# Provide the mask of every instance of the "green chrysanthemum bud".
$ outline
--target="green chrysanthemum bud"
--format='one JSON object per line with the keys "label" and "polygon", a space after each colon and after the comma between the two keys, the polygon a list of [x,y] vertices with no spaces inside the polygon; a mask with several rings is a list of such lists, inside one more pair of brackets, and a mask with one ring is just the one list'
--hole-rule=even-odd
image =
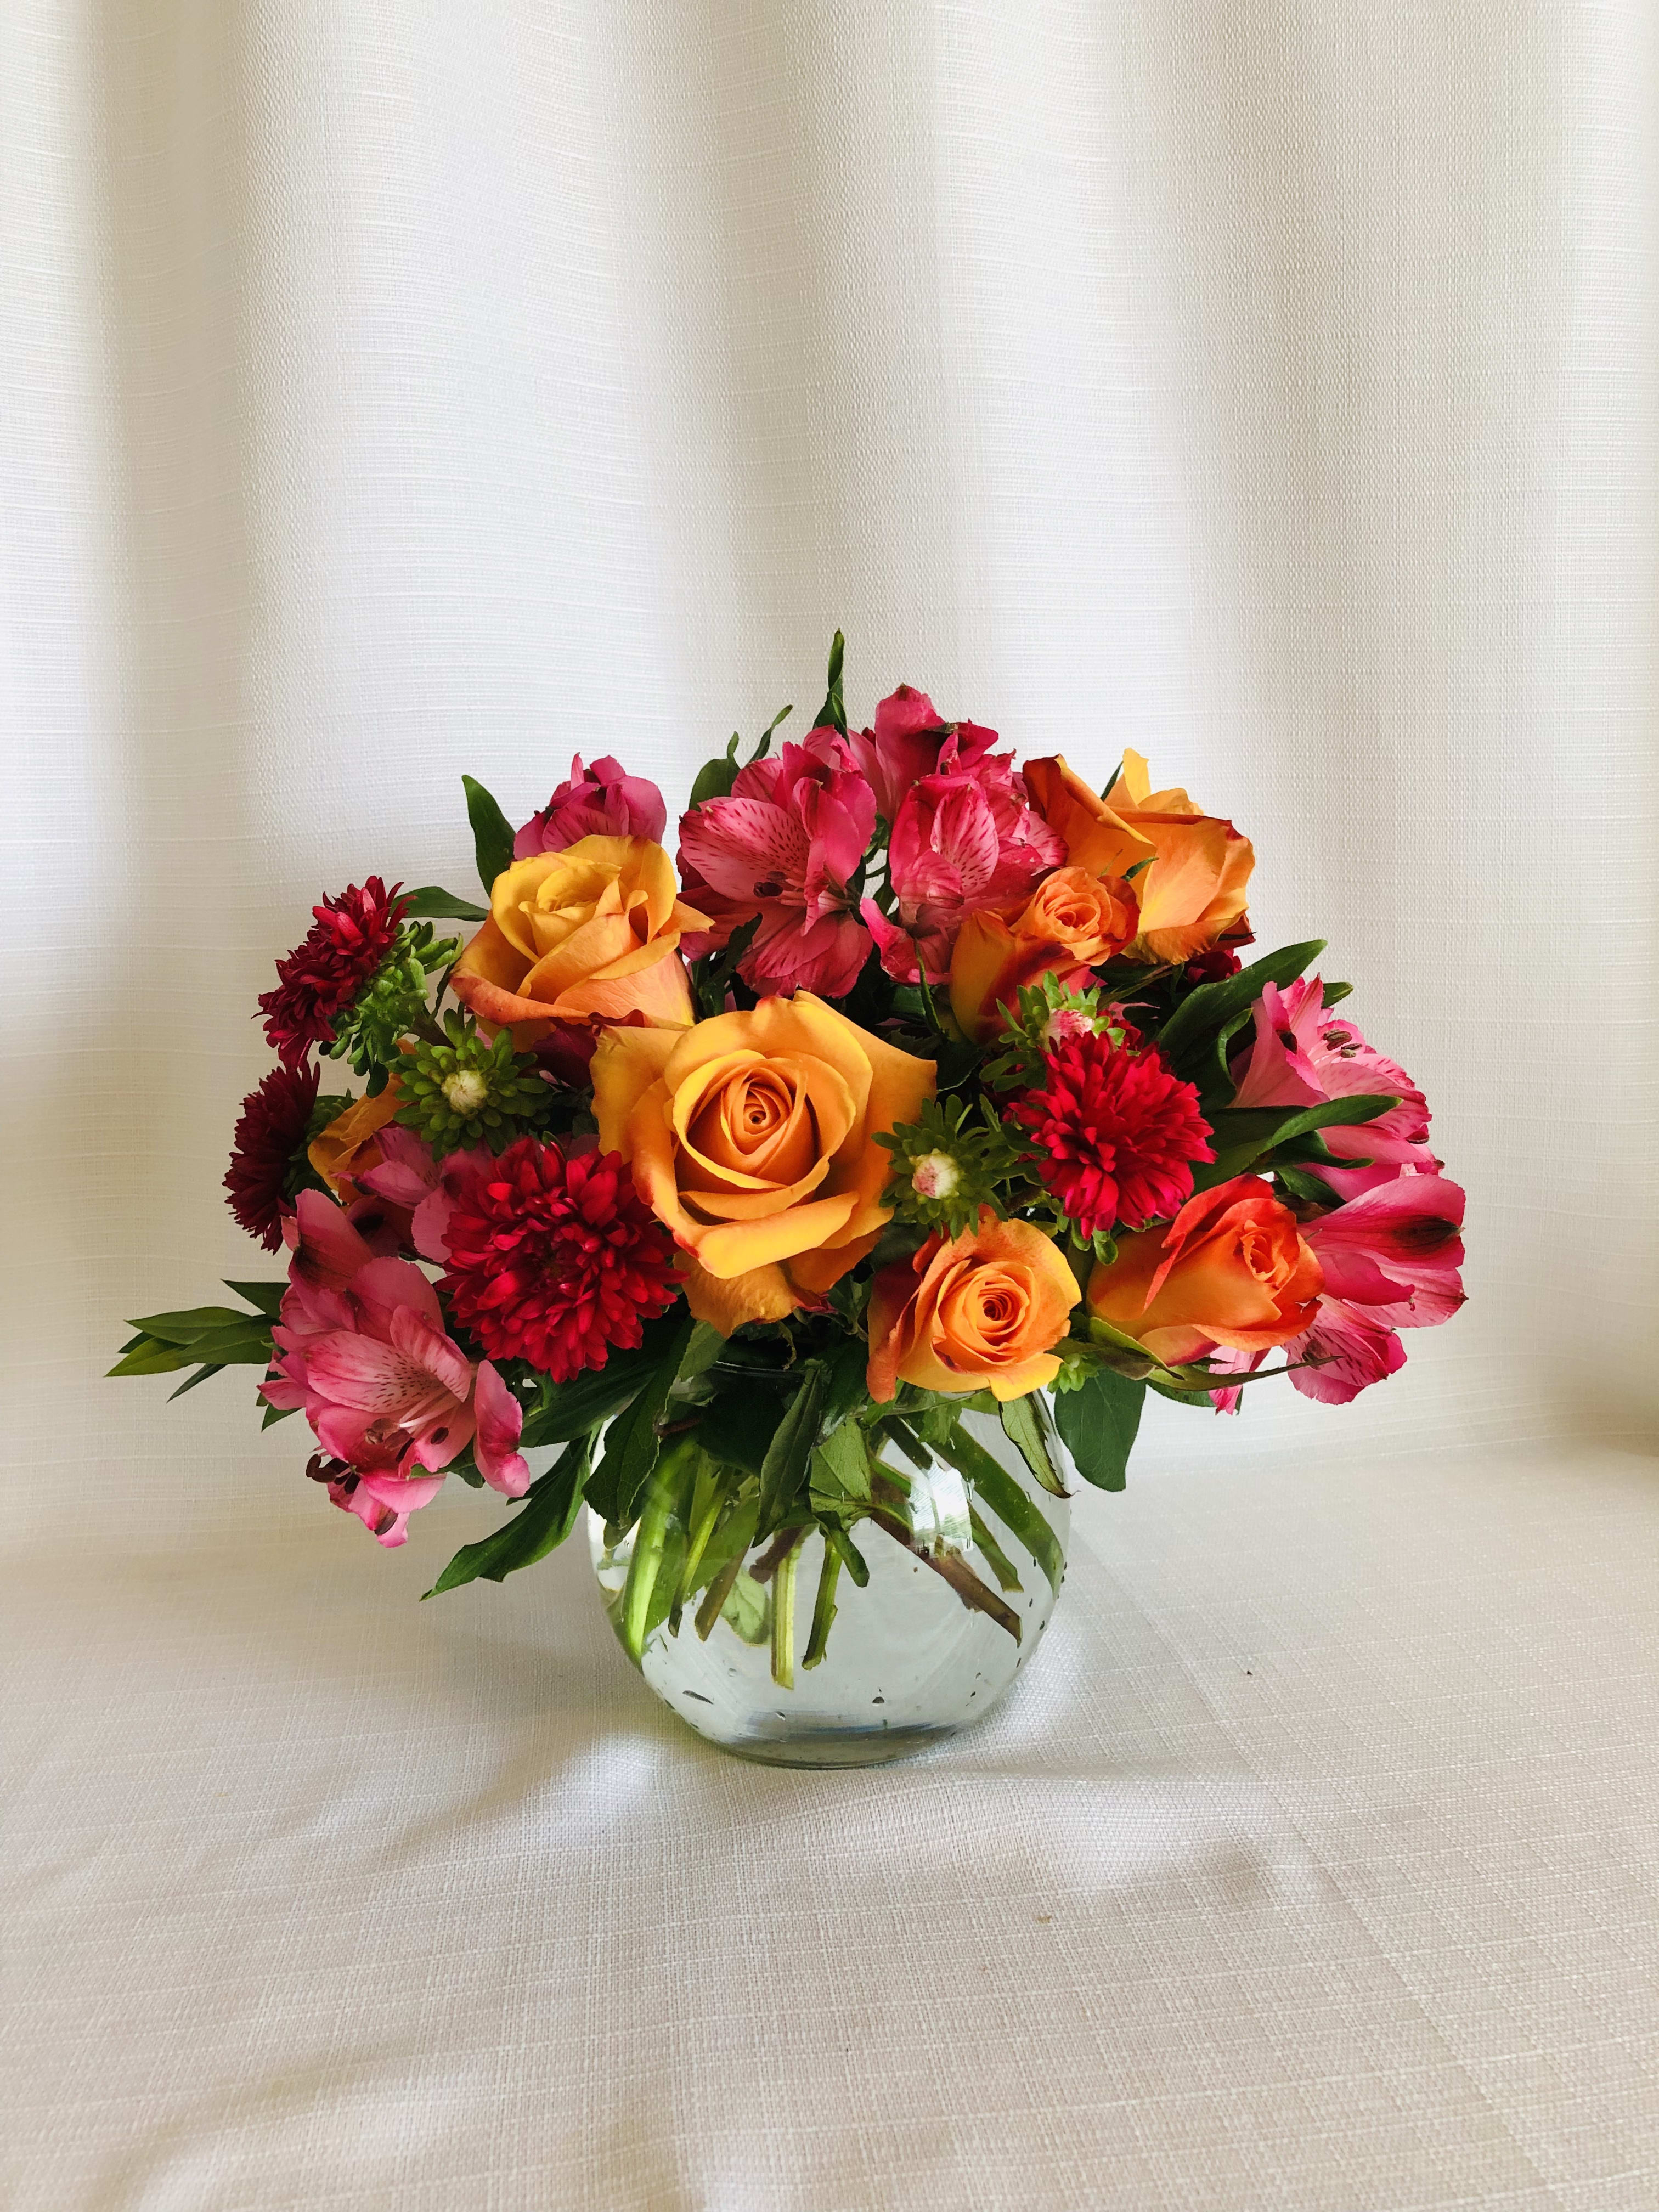
{"label": "green chrysanthemum bud", "polygon": [[418,1132],[436,1155],[483,1144],[497,1153],[541,1116],[549,1092],[532,1056],[514,1054],[510,1032],[503,1030],[490,1042],[463,1018],[452,1011],[445,1018],[446,1042],[419,1042],[398,1066],[398,1082],[404,1097],[396,1120]]}

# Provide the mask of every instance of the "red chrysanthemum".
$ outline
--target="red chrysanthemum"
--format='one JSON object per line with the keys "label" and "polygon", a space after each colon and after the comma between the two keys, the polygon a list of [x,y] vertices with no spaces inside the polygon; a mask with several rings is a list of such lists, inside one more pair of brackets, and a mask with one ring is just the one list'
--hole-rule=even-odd
{"label": "red chrysanthemum", "polygon": [[1085,1237],[1119,1223],[1133,1231],[1153,1218],[1173,1215],[1193,1192],[1192,1164],[1214,1158],[1194,1086],[1176,1078],[1156,1050],[1133,1050],[1101,1033],[1067,1037],[1046,1057],[1046,1083],[1008,1106],[1006,1115],[1027,1132],[1042,1182]]}
{"label": "red chrysanthemum", "polygon": [[678,1289],[674,1242],[638,1194],[621,1156],[593,1152],[567,1158],[557,1146],[526,1135],[507,1149],[489,1169],[470,1180],[450,1213],[445,1233],[451,1267],[441,1285],[457,1322],[470,1330],[492,1359],[522,1358],[560,1383],[604,1364],[611,1348],[634,1349],[641,1342],[641,1323],[667,1310]]}
{"label": "red chrysanthemum", "polygon": [[230,1209],[240,1226],[270,1251],[282,1244],[281,1216],[291,1207],[290,1176],[296,1157],[303,1147],[319,1089],[319,1070],[313,1066],[275,1068],[245,1100],[234,1132],[230,1166],[224,1178]]}
{"label": "red chrysanthemum", "polygon": [[296,1062],[313,1047],[334,1042],[337,1018],[353,1006],[393,947],[405,907],[396,884],[390,892],[376,875],[313,908],[314,924],[301,944],[276,963],[280,987],[258,999],[267,1041],[286,1063]]}

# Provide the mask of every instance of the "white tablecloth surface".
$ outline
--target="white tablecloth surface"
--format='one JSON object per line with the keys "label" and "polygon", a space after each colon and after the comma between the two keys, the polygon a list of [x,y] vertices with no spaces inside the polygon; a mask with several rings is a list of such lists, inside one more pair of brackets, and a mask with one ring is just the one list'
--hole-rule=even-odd
{"label": "white tablecloth surface", "polygon": [[1072,1572],[1051,1634],[1009,1703],[976,1732],[892,1769],[823,1776],[752,1768],[706,1747],[660,1709],[614,1646],[579,1549],[509,1583],[414,1602],[476,1502],[443,1498],[404,1554],[380,1559],[309,1491],[222,1498],[193,1539],[165,1553],[43,1544],[8,1564],[4,1929],[10,1957],[3,2200],[15,2212],[859,2212],[938,2203],[997,2211],[1649,2212],[1659,2200],[1659,1463],[1627,1455],[1462,1453],[1433,1459],[1151,1468],[1120,1498],[1082,1497]]}

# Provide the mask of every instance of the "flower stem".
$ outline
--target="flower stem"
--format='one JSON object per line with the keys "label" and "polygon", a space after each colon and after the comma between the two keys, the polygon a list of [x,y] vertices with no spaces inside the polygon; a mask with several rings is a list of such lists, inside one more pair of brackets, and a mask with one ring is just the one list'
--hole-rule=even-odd
{"label": "flower stem", "polygon": [[807,1648],[802,1661],[803,1669],[811,1669],[819,1664],[825,1655],[829,1633],[836,1610],[836,1592],[842,1563],[840,1551],[827,1534]]}
{"label": "flower stem", "polygon": [[796,1580],[802,1534],[798,1532],[794,1544],[778,1562],[772,1580],[772,1619],[771,1669],[773,1680],[781,1688],[793,1688],[794,1680],[794,1632]]}

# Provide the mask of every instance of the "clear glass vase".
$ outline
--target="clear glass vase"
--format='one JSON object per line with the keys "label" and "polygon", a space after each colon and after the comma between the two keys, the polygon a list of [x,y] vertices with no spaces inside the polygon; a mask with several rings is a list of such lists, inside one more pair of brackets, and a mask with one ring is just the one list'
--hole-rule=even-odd
{"label": "clear glass vase", "polygon": [[[1039,1484],[994,1416],[967,1412],[962,1425],[1006,1480],[975,1481],[935,1454],[927,1469],[903,1468],[905,1540],[866,1518],[852,1532],[869,1578],[861,1588],[847,1571],[835,1580],[835,1614],[819,1653],[813,1627],[825,1540],[815,1528],[780,1565],[778,1541],[750,1549],[719,1614],[689,1601],[647,1636],[639,1665],[646,1682],[697,1734],[743,1758],[809,1769],[858,1766],[897,1759],[982,1718],[1006,1692],[1042,1640],[1063,1579],[1070,1505]],[[603,1521],[589,1511],[589,1540],[597,1580],[617,1634],[637,1528],[611,1546]],[[994,1599],[995,1613],[963,1601],[964,1567]],[[1057,1467],[1069,1482],[1072,1469],[1056,1440],[1050,1440]]]}

